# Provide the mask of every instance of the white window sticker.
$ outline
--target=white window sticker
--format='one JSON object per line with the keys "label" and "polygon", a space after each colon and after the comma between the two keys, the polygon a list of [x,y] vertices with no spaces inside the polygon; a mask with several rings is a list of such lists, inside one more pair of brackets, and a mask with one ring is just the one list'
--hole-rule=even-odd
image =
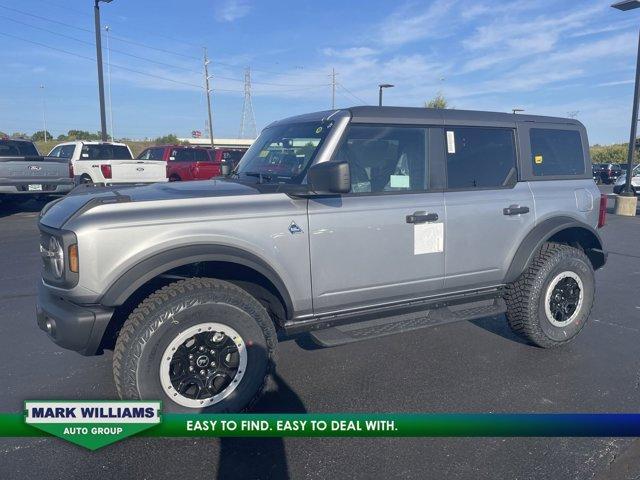
{"label": "white window sticker", "polygon": [[422,224],[414,224],[414,255],[417,255],[433,253],[441,253],[444,249],[444,243],[443,238],[444,236],[443,223],[426,223]]}
{"label": "white window sticker", "polygon": [[454,154],[456,153],[455,140],[455,135],[453,131],[448,131],[446,132],[447,140],[447,152],[450,154]]}
{"label": "white window sticker", "polygon": [[392,188],[406,188],[406,189],[410,188],[410,176],[406,175],[390,175],[390,181],[389,186]]}

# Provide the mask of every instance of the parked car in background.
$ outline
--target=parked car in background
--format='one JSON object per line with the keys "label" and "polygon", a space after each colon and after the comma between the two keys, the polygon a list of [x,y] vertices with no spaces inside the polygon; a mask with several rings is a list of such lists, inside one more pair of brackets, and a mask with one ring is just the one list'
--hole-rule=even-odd
{"label": "parked car in background", "polygon": [[0,138],[0,201],[13,201],[58,194],[65,194],[74,187],[73,177],[69,161],[41,156],[33,142],[21,139]]}
{"label": "parked car in background", "polygon": [[[635,194],[638,195],[640,192],[640,165],[636,165],[633,170],[633,175],[631,179],[631,184]],[[621,194],[623,190],[626,183],[626,173],[623,173],[617,180],[612,191],[616,194]],[[626,167],[624,171],[626,172]]]}
{"label": "parked car in background", "polygon": [[597,167],[594,172],[600,179],[600,182],[596,181],[596,183],[614,184],[618,179],[624,172],[620,164],[607,163],[605,164],[594,164],[594,168],[596,165]]}
{"label": "parked car in background", "polygon": [[118,184],[134,184],[162,182],[166,182],[166,172],[164,162],[151,160],[140,160],[134,159],[129,147],[123,143],[88,141],[74,141],[59,144],[52,149],[48,156],[67,159],[71,162],[76,184],[82,184],[99,183],[107,185]]}
{"label": "parked car in background", "polygon": [[228,171],[234,168],[246,150],[236,149],[196,147],[181,145],[166,145],[147,148],[137,158],[143,160],[161,160],[166,162],[166,176],[169,181],[206,180],[223,175],[223,165],[228,164]]}

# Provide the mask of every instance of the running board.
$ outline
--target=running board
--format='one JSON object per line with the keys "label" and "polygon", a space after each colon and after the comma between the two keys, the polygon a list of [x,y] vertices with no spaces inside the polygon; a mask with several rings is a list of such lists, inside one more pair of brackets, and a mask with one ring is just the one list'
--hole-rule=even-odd
{"label": "running board", "polygon": [[321,346],[330,347],[356,342],[363,340],[411,331],[419,329],[452,322],[465,321],[503,314],[507,310],[503,298],[496,298],[426,310],[346,324],[310,332],[310,336],[315,343]]}

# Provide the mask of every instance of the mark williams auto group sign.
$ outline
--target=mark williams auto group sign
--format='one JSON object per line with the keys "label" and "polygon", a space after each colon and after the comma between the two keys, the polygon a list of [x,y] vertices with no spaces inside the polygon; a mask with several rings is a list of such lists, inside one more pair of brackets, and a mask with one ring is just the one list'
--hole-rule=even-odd
{"label": "mark williams auto group sign", "polygon": [[108,401],[78,402],[56,401],[26,401],[25,405],[26,415],[25,422],[44,431],[92,450],[105,446],[149,428],[160,422],[160,412],[161,403],[157,401]]}

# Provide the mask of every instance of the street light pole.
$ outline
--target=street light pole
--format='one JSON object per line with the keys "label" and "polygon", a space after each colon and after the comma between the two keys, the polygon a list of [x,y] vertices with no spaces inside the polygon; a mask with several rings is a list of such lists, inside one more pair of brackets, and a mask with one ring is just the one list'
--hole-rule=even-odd
{"label": "street light pole", "polygon": [[[638,48],[637,52],[635,77],[634,98],[633,103],[629,145],[628,147],[627,170],[625,186],[621,195],[634,197],[634,193],[632,187],[633,168],[635,156],[635,145],[637,133],[638,112],[640,96],[640,34],[639,32]],[[640,0],[623,0],[610,5],[614,8],[623,11],[631,10],[640,7]]]}
{"label": "street light pole", "polygon": [[94,5],[94,18],[95,24],[96,46],[99,95],[101,126],[101,138],[103,142],[107,142],[107,133],[105,107],[104,89],[103,68],[102,57],[101,34],[99,2],[102,1],[109,4],[112,0],[95,0]]}
{"label": "street light pole", "polygon": [[43,117],[44,137],[44,141],[47,142],[47,134],[46,113],[46,104],[45,85],[41,83],[40,88],[42,91],[42,97]]}
{"label": "street light pole", "polygon": [[110,133],[111,141],[114,142],[113,112],[112,105],[112,96],[111,81],[112,83],[111,74],[111,63],[110,40],[110,29],[109,25],[105,25],[105,30],[107,34],[107,63],[108,85],[108,93],[109,113]]}
{"label": "street light pole", "polygon": [[379,84],[379,106],[382,106],[383,102],[382,100],[383,98],[383,89],[386,88],[391,88],[395,86],[391,84]]}

